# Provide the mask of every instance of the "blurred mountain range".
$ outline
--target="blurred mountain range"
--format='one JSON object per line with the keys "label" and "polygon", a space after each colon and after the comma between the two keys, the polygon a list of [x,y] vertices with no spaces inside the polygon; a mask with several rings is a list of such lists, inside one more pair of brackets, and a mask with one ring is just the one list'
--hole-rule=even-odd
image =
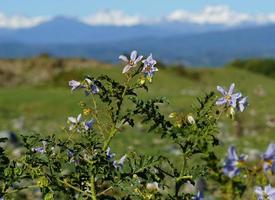
{"label": "blurred mountain range", "polygon": [[198,24],[162,21],[161,23],[131,26],[110,26],[104,25],[92,26],[81,22],[73,18],[57,17],[49,21],[36,26],[29,28],[14,29],[0,28],[0,58],[12,58],[33,56],[44,53],[59,57],[80,57],[93,58],[104,61],[113,62],[117,62],[118,54],[128,52],[135,49],[145,54],[153,53],[157,59],[167,63],[183,63],[187,65],[206,66],[218,66],[238,58],[263,57],[275,57],[275,24],[260,25],[254,24],[241,24],[237,26],[231,26],[208,24]]}

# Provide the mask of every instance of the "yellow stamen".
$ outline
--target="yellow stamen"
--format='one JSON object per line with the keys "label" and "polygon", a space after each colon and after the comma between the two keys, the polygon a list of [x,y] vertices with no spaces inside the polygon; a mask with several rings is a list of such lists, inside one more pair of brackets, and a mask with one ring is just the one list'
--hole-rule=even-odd
{"label": "yellow stamen", "polygon": [[230,95],[226,95],[225,98],[228,102],[229,101],[231,100],[231,96]]}
{"label": "yellow stamen", "polygon": [[134,61],[131,60],[127,63],[132,66],[134,65]]}

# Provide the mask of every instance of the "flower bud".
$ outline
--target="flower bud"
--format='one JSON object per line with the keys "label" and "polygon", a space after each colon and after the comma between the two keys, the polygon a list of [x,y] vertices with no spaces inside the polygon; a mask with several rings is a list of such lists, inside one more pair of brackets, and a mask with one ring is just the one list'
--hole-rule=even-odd
{"label": "flower bud", "polygon": [[146,188],[147,190],[151,192],[155,192],[159,190],[158,183],[157,182],[153,182],[151,183],[147,183]]}
{"label": "flower bud", "polygon": [[169,114],[169,118],[173,118],[177,116],[177,113],[175,112],[173,112]]}
{"label": "flower bud", "polygon": [[92,113],[94,111],[90,108],[86,108],[84,109],[83,110],[83,114],[86,116]]}
{"label": "flower bud", "polygon": [[190,124],[195,124],[195,120],[192,115],[187,115],[187,122]]}

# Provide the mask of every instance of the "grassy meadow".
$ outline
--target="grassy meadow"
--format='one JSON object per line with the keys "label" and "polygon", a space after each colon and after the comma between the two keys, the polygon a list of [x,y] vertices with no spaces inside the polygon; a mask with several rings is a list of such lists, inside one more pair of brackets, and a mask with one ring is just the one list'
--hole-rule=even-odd
{"label": "grassy meadow", "polygon": [[[0,130],[11,130],[19,134],[56,134],[61,138],[65,135],[62,129],[66,124],[67,116],[76,116],[81,110],[79,103],[86,98],[82,92],[71,92],[67,82],[72,79],[80,80],[86,75],[96,75],[106,74],[117,80],[121,80],[125,78],[121,73],[123,65],[111,65],[90,60],[76,59],[56,59],[43,56],[36,58],[21,60],[0,60]],[[216,91],[216,85],[228,87],[233,81],[236,85],[236,89],[249,97],[249,106],[246,112],[239,114],[236,123],[225,117],[220,124],[221,132],[220,136],[225,146],[229,144],[236,144],[244,153],[260,155],[260,151],[264,151],[268,143],[275,142],[275,89],[275,79],[267,76],[232,67],[210,68],[203,68],[197,69],[166,66],[159,69],[154,78],[153,83],[149,85],[149,92],[140,92],[144,98],[155,97],[166,97],[169,103],[161,106],[163,112],[167,114],[180,111],[186,113],[192,112],[192,106],[196,106],[196,97],[201,96],[210,91]],[[146,126],[139,124],[135,130],[126,126],[123,132],[119,134],[111,145],[113,149],[121,154],[128,150],[135,150],[148,154],[155,154],[159,152],[166,155],[177,155],[177,151],[166,139],[162,140],[154,134],[143,133]]]}

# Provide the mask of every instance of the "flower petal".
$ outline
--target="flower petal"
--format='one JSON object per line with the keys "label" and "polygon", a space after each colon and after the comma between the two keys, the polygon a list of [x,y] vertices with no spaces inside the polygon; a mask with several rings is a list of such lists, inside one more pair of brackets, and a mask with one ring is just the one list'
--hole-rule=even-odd
{"label": "flower petal", "polygon": [[126,73],[133,67],[130,65],[126,65],[123,70],[122,73]]}
{"label": "flower petal", "polygon": [[228,93],[230,95],[232,95],[234,91],[235,85],[233,82],[230,86]]}
{"label": "flower petal", "polygon": [[77,119],[73,117],[68,117],[68,120],[72,123],[77,123]]}
{"label": "flower petal", "polygon": [[269,185],[267,186],[265,186],[265,191],[267,195],[268,193],[269,197],[271,195],[275,195],[275,188],[273,188]]}
{"label": "flower petal", "polygon": [[80,113],[77,117],[77,122],[80,122],[82,119],[82,115]]}
{"label": "flower petal", "polygon": [[238,108],[242,113],[244,111],[248,104],[247,99],[247,97],[245,97],[241,99],[238,103]]}
{"label": "flower petal", "polygon": [[236,94],[231,94],[231,98],[233,98],[237,100],[238,99],[242,97],[242,94],[240,93],[234,93]]}
{"label": "flower petal", "polygon": [[128,58],[124,55],[120,55],[119,58],[121,60],[125,62],[129,62]]}
{"label": "flower petal", "polygon": [[266,161],[267,160],[275,159],[275,144],[271,143],[272,144],[269,144],[267,149],[265,153],[264,152],[263,157]]}
{"label": "flower petal", "polygon": [[216,105],[222,105],[227,103],[227,100],[223,97],[222,97],[216,101]]}
{"label": "flower petal", "polygon": [[237,100],[234,98],[233,98],[229,101],[229,105],[235,108],[237,104]]}
{"label": "flower petal", "polygon": [[224,96],[228,94],[227,93],[223,87],[219,86],[217,86],[217,90]]}
{"label": "flower petal", "polygon": [[134,62],[134,64],[136,64],[142,60],[143,56],[141,55],[142,56],[138,56],[138,57]]}
{"label": "flower petal", "polygon": [[230,146],[228,149],[228,158],[232,160],[238,160],[239,159],[237,155],[236,150],[234,146]]}
{"label": "flower petal", "polygon": [[137,57],[137,51],[135,50],[134,49],[131,53],[130,59],[133,61],[135,61]]}
{"label": "flower petal", "polygon": [[258,187],[255,187],[254,191],[257,195],[262,196],[263,195],[263,191],[261,187],[257,186]]}

